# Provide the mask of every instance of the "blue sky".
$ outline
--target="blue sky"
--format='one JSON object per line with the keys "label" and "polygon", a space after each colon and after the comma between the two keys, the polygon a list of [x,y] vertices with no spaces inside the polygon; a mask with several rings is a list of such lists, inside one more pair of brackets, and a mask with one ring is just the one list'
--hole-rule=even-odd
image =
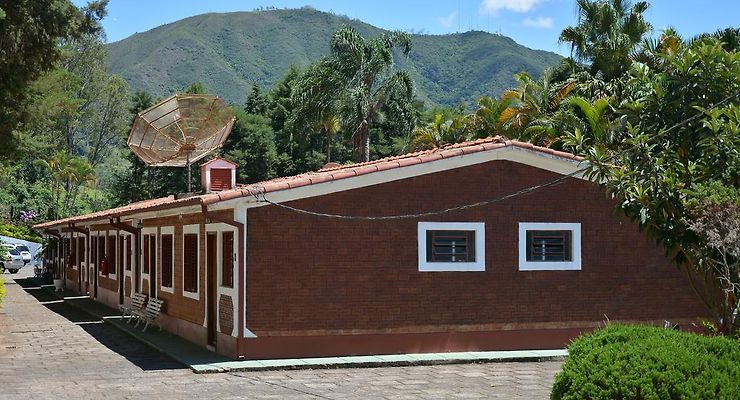
{"label": "blue sky", "polygon": [[[281,1],[225,0],[110,0],[109,15],[103,22],[109,41],[118,41],[137,32],[143,32],[158,26],[191,16],[209,12],[250,11],[259,7],[296,8],[309,5],[317,9],[336,13],[359,19],[382,28],[434,34],[446,34],[474,29],[501,33],[530,48],[551,50],[567,56],[569,50],[566,45],[558,45],[557,40],[560,31],[565,27],[577,23],[575,0],[449,0],[445,1],[397,0],[378,0],[366,1],[344,0],[285,0]],[[669,26],[673,26],[686,37],[727,27],[740,25],[740,0],[653,0],[647,15],[656,32]],[[86,0],[73,0],[78,5],[86,4]]]}

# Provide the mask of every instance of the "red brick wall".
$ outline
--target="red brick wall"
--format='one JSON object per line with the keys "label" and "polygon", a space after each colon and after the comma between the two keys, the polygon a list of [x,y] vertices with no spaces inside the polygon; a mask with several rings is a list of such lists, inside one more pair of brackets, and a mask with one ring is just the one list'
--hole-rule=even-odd
{"label": "red brick wall", "polygon": [[219,321],[220,331],[230,335],[233,330],[234,323],[233,318],[233,306],[232,297],[222,294],[219,298]]}
{"label": "red brick wall", "polygon": [[99,275],[98,279],[98,283],[99,287],[115,292],[119,291],[118,290],[118,283],[116,278],[115,280],[115,275],[108,275],[110,276],[103,275]]}
{"label": "red brick wall", "polygon": [[133,281],[132,283],[132,278],[128,276],[127,275],[124,279],[124,294],[125,296],[130,298],[131,296]]}
{"label": "red brick wall", "polygon": [[199,213],[187,215],[143,220],[143,227],[174,227],[174,254],[173,283],[174,293],[169,293],[162,290],[161,245],[161,232],[159,232],[157,240],[157,282],[158,288],[157,297],[166,301],[166,314],[172,317],[184,320],[202,326],[205,316],[205,243],[204,238],[205,228],[202,224],[200,230],[199,261],[199,286],[200,300],[191,299],[182,295],[183,287],[182,275],[183,269],[183,225],[201,224],[203,218]]}
{"label": "red brick wall", "polygon": [[79,273],[77,269],[67,267],[66,270],[66,279],[74,283],[75,290],[77,288]]}
{"label": "red brick wall", "polygon": [[[272,206],[248,209],[247,325],[257,336],[391,332],[425,332],[465,326],[473,330],[568,326],[610,320],[651,320],[693,318],[706,313],[681,271],[664,257],[663,252],[631,223],[613,216],[613,204],[596,185],[573,178],[557,186],[498,203],[435,217],[397,221],[345,221],[302,215]],[[504,195],[557,178],[557,174],[512,162],[498,161],[292,202],[294,206],[324,212],[360,215],[384,215],[436,210]],[[418,221],[486,222],[486,272],[418,272],[417,229]],[[582,271],[518,272],[518,222],[580,222],[582,231]]]}

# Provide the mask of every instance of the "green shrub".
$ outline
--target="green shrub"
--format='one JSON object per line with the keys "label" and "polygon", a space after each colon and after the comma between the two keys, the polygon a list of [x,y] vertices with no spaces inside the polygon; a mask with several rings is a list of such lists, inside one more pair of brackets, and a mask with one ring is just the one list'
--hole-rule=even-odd
{"label": "green shrub", "polygon": [[0,223],[0,235],[12,237],[18,239],[41,243],[43,242],[43,238],[35,232],[26,226],[19,226],[10,224],[6,224]]}
{"label": "green shrub", "polygon": [[561,371],[556,377],[551,396],[552,400],[618,399],[740,399],[740,342],[723,337],[709,337],[667,329],[643,326],[612,325],[578,338],[569,347],[569,355]]}

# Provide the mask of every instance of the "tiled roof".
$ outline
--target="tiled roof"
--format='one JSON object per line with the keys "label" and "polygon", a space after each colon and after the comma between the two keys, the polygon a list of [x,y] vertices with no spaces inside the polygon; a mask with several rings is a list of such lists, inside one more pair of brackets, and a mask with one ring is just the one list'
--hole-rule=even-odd
{"label": "tiled roof", "polygon": [[137,212],[153,211],[161,209],[172,208],[178,206],[200,204],[199,196],[194,196],[185,198],[177,199],[173,196],[141,201],[114,208],[77,216],[56,220],[34,225],[34,228],[41,229],[56,226],[66,226],[70,223],[86,221],[98,220],[120,216]]}
{"label": "tiled roof", "polygon": [[211,204],[221,201],[250,196],[258,192],[268,193],[332,181],[439,160],[506,147],[514,147],[546,154],[559,158],[580,162],[581,158],[572,154],[513,140],[506,140],[497,136],[447,146],[440,148],[399,155],[368,162],[332,167],[288,177],[277,178],[248,185],[240,185],[234,189],[177,199],[173,196],[143,201],[116,208],[39,224],[34,228],[46,228],[76,222],[97,220],[129,214],[196,204]]}
{"label": "tiled roof", "polygon": [[230,160],[228,160],[222,157],[215,157],[199,165],[202,167],[206,166],[216,161],[223,161],[236,166],[238,167],[240,165]]}

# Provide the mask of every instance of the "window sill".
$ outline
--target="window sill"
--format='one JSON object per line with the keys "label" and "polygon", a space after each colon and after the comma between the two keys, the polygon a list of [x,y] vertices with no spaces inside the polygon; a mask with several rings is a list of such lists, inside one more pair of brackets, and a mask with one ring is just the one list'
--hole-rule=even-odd
{"label": "window sill", "polygon": [[581,264],[574,262],[526,262],[519,265],[519,271],[581,271]]}
{"label": "window sill", "polygon": [[439,263],[424,263],[420,264],[418,270],[421,272],[485,272],[485,263],[453,263],[449,262],[447,263],[441,262]]}

